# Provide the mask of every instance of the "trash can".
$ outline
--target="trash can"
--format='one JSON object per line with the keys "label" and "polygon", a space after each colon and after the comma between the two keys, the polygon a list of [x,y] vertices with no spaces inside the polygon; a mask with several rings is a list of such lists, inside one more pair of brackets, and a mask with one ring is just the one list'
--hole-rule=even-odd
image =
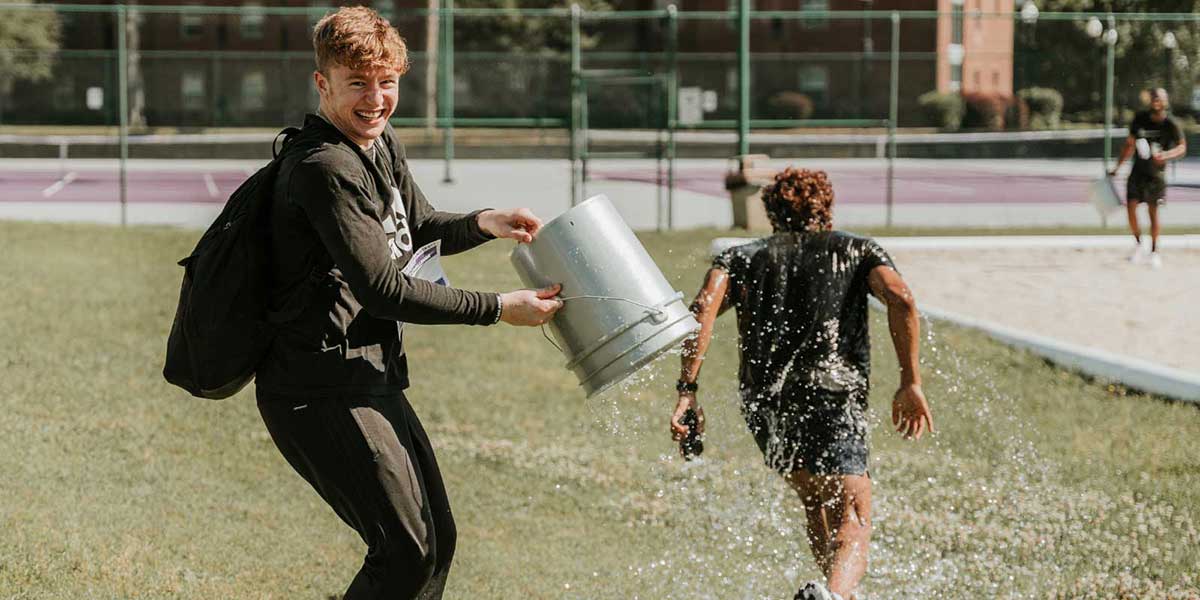
{"label": "trash can", "polygon": [[734,227],[749,230],[768,230],[772,228],[761,200],[761,186],[773,183],[775,171],[763,166],[769,159],[768,155],[756,154],[734,156],[728,160],[725,187],[729,191],[732,205]]}

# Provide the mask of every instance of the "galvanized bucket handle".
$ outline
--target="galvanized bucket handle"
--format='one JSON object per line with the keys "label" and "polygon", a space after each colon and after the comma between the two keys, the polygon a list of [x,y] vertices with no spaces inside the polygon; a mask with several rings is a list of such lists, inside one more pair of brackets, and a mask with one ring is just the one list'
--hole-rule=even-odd
{"label": "galvanized bucket handle", "polygon": [[[620,297],[596,295],[580,295],[576,296],[560,297],[558,299],[564,303],[569,300],[587,299],[598,300],[610,300],[621,301],[636,305],[645,309],[651,316],[653,322],[657,324],[666,320],[667,316],[666,312],[662,308],[641,303],[631,299]],[[565,351],[547,334],[544,322],[541,326],[542,333],[546,340],[552,344],[561,354]]]}

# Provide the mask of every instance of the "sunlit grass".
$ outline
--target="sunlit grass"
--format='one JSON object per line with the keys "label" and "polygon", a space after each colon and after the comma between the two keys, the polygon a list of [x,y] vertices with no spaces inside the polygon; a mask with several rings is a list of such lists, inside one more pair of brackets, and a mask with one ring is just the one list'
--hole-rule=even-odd
{"label": "sunlit grass", "polygon": [[[192,247],[197,231],[0,223],[0,533],[0,598],[322,598],[340,591],[361,562],[362,544],[279,457],[258,418],[251,391],[221,403],[193,399],[164,383],[158,373],[180,274],[173,262]],[[407,340],[414,385],[409,394],[436,444],[460,528],[459,548],[447,595],[451,598],[785,598],[815,572],[803,541],[799,506],[776,476],[764,468],[735,403],[736,333],[730,316],[721,321],[700,390],[711,423],[704,463],[684,466],[665,430],[677,365],[673,357],[658,362],[616,393],[586,402],[559,354],[532,328],[411,327]],[[923,369],[940,433],[917,444],[901,441],[885,425],[896,370],[882,318],[873,317],[872,476],[876,483],[875,538],[867,591],[875,598],[1085,597],[1194,598],[1200,541],[1200,411],[1195,407],[1112,391],[969,332],[936,325],[925,342]],[[690,297],[699,283],[714,230],[642,236],[673,285]],[[502,242],[445,261],[456,286],[500,290],[518,286]]]}

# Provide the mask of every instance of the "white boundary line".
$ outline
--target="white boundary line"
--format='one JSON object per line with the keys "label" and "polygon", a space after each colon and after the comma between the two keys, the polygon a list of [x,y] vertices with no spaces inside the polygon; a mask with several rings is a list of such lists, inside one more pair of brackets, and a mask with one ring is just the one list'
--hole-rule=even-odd
{"label": "white boundary line", "polygon": [[220,192],[211,174],[206,171],[203,175],[204,182],[209,196],[213,198],[217,198]]}
{"label": "white boundary line", "polygon": [[61,191],[64,187],[72,182],[77,178],[77,174],[74,170],[67,173],[60,179],[43,190],[41,194],[43,198],[49,198]]}

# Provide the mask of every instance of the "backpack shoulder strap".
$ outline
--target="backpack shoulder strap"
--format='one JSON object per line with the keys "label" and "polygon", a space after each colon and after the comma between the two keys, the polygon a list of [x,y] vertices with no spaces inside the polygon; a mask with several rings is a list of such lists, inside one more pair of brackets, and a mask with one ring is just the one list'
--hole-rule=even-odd
{"label": "backpack shoulder strap", "polygon": [[[273,158],[278,158],[283,149],[297,134],[301,133],[301,129],[294,127],[287,127],[278,134],[275,137],[272,143],[272,152]],[[281,136],[283,140],[282,144],[278,143]]]}

